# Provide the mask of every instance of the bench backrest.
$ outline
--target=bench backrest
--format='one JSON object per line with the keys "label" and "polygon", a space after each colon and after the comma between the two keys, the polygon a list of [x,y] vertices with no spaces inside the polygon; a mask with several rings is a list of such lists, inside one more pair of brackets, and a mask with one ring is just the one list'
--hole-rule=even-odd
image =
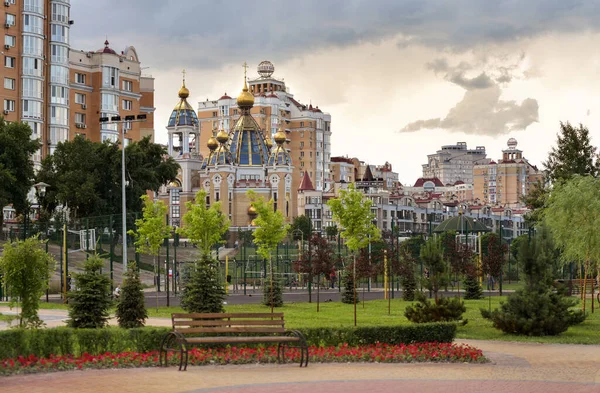
{"label": "bench backrest", "polygon": [[180,313],[174,313],[172,316],[172,324],[173,330],[183,334],[224,333],[257,333],[261,334],[272,333],[281,333],[285,332],[284,313],[192,313],[188,314]]}

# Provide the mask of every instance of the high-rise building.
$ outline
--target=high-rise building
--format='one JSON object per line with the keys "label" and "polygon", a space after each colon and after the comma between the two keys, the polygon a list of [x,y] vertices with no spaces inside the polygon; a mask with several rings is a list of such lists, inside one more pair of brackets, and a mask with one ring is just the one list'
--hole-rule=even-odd
{"label": "high-rise building", "polygon": [[134,125],[129,138],[135,140],[144,135],[153,133],[152,113],[153,109],[153,79],[141,77],[139,60],[132,46],[119,55],[107,46],[96,52],[73,51],[70,47],[70,0],[4,0],[0,7],[0,19],[4,33],[4,43],[0,50],[2,61],[1,69],[3,111],[1,115],[8,121],[22,121],[28,123],[33,132],[32,138],[41,139],[42,147],[32,158],[37,169],[43,157],[53,152],[58,142],[72,139],[78,132],[94,140],[115,139],[118,133],[114,125],[103,125],[101,131],[98,120],[101,114],[148,113],[149,120],[141,126]]}
{"label": "high-rise building", "polygon": [[485,147],[477,145],[476,149],[468,149],[466,142],[457,142],[457,145],[445,145],[434,154],[428,155],[428,163],[422,165],[423,169],[423,178],[438,178],[445,184],[455,184],[458,180],[468,184],[473,184],[473,165],[487,163]]}
{"label": "high-rise building", "polygon": [[[284,129],[294,163],[292,178],[292,189],[298,189],[304,173],[308,173],[314,184],[317,191],[327,190],[333,186],[330,173],[331,147],[331,116],[315,106],[302,104],[294,98],[283,80],[272,77],[275,69],[271,62],[263,61],[257,66],[258,78],[248,80],[249,92],[254,96],[254,104],[250,112],[262,133],[273,137],[280,128]],[[236,100],[225,94],[217,100],[202,101],[198,103],[198,116],[200,123],[200,153],[206,157],[209,152],[206,144],[210,137],[216,136],[217,130],[222,127],[226,131],[230,131],[242,115],[241,111],[236,105]]]}
{"label": "high-rise building", "polygon": [[485,164],[476,165],[473,170],[474,184],[474,197],[487,204],[494,205],[499,205],[507,207],[517,207],[522,205],[522,197],[528,194],[532,187],[539,181],[543,180],[543,174],[537,167],[531,164],[524,158],[521,150],[517,149],[517,141],[513,138],[509,138],[507,145],[507,149],[503,150],[503,158],[496,163],[493,159]]}

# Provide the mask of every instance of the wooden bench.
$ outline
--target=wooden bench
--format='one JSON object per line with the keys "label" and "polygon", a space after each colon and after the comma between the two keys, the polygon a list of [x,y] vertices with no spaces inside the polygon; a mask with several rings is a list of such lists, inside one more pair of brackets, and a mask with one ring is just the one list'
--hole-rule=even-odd
{"label": "wooden bench", "polygon": [[300,331],[285,330],[284,313],[174,313],[172,317],[172,326],[173,330],[165,335],[161,344],[158,364],[168,366],[167,356],[168,352],[180,352],[179,370],[184,372],[187,368],[189,347],[194,344],[278,343],[277,356],[279,362],[283,361],[283,356],[286,345],[293,344],[301,349],[300,367],[308,365],[308,348],[305,338]]}
{"label": "wooden bench", "polygon": [[[584,279],[574,279],[570,280],[566,279],[559,279],[554,281],[565,286],[570,289],[570,293],[576,293],[581,294],[581,290],[584,284]],[[596,289],[598,288],[598,283],[596,279],[588,278],[585,285],[585,292],[591,292],[592,286],[593,284],[593,288]]]}

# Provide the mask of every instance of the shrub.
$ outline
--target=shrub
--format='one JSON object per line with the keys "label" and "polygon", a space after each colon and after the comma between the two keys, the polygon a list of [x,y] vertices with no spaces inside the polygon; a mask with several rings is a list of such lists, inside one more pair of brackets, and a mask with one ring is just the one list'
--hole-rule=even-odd
{"label": "shrub", "polygon": [[458,321],[462,320],[462,316],[466,309],[463,302],[458,298],[439,298],[437,302],[427,300],[423,294],[419,292],[416,297],[418,303],[407,307],[405,310],[405,315],[408,320],[417,323],[439,322],[446,321]]}
{"label": "shrub", "polygon": [[565,331],[571,326],[583,322],[587,316],[581,311],[570,310],[578,303],[577,299],[566,297],[565,288],[552,288],[552,267],[557,258],[553,241],[549,233],[542,225],[537,230],[534,238],[524,243],[520,246],[518,255],[526,277],[526,283],[525,288],[517,291],[509,297],[507,303],[502,303],[500,308],[492,311],[481,309],[481,314],[484,318],[492,320],[494,327],[506,333],[535,336],[557,335]]}
{"label": "shrub", "polygon": [[[343,277],[342,282],[343,285],[341,299],[342,303],[349,304],[354,304],[354,282],[353,275],[351,271],[346,271]],[[358,294],[356,297],[356,302],[359,303]]]}
{"label": "shrub", "polygon": [[464,295],[464,299],[469,300],[475,300],[483,298],[483,291],[478,279],[475,275],[467,274],[464,283],[464,288],[465,292]]}
{"label": "shrub", "polygon": [[69,312],[70,319],[68,322],[69,327],[82,328],[101,328],[107,325],[109,317],[109,309],[112,304],[110,290],[110,280],[105,274],[100,273],[104,265],[104,261],[96,255],[92,255],[84,264],[84,272],[80,274],[74,274],[77,285],[76,289],[68,294],[69,304],[70,305]]}
{"label": "shrub", "polygon": [[120,294],[120,298],[116,310],[116,316],[120,327],[125,328],[132,328],[143,327],[148,316],[146,311],[144,294],[138,271],[135,263],[129,263],[124,283]]}
{"label": "shrub", "polygon": [[220,281],[217,269],[211,262],[205,260],[201,260],[194,263],[194,266],[190,267],[189,278],[184,285],[181,301],[181,306],[186,312],[193,313],[220,313],[224,311],[223,303],[226,295],[224,287]]}
{"label": "shrub", "polygon": [[415,301],[415,294],[417,286],[417,282],[413,271],[409,274],[403,275],[400,277],[402,288],[402,296],[403,300],[410,301]]}
{"label": "shrub", "polygon": [[263,304],[267,306],[274,307],[282,307],[283,305],[282,289],[281,285],[279,281],[275,279],[271,280],[267,278],[265,284],[263,288]]}

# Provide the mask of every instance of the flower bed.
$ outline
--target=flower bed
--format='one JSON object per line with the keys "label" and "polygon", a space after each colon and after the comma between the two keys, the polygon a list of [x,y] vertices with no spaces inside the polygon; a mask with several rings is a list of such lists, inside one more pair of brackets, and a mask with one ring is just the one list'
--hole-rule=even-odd
{"label": "flower bed", "polygon": [[[465,345],[458,345],[447,343],[419,343],[421,344],[401,345],[375,344],[355,347],[346,345],[324,347],[310,346],[309,351],[310,362],[384,362],[388,363],[413,362],[460,362],[481,363],[487,361],[481,350]],[[95,355],[84,354],[78,357],[70,355],[39,358],[33,355],[0,361],[0,375],[67,370],[144,367],[154,367],[158,365],[158,351],[144,353],[126,352]],[[234,364],[277,363],[277,347],[250,348],[246,347],[230,347],[228,348],[192,348],[189,353],[189,365],[220,364],[218,365]],[[286,348],[284,356],[286,362],[299,362],[300,351],[296,348]],[[179,353],[169,353],[169,363],[174,365],[179,363]]]}

